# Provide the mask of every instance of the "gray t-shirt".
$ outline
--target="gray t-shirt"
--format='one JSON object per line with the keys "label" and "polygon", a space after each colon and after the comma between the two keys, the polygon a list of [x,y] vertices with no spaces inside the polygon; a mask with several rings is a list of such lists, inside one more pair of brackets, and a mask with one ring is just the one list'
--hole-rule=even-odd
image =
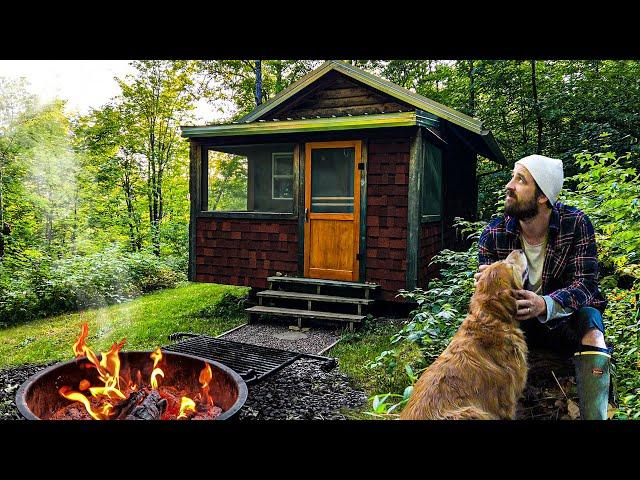
{"label": "gray t-shirt", "polygon": [[[546,253],[547,241],[546,235],[543,242],[537,245],[530,245],[525,239],[523,235],[520,235],[521,243],[524,252],[527,259],[529,271],[528,281],[525,285],[525,288],[539,295],[542,287],[542,272]],[[546,294],[541,297],[545,300],[547,308],[547,313],[546,317],[542,316],[537,317],[541,324],[553,319],[567,316],[574,312],[572,308],[564,308],[556,301]]]}

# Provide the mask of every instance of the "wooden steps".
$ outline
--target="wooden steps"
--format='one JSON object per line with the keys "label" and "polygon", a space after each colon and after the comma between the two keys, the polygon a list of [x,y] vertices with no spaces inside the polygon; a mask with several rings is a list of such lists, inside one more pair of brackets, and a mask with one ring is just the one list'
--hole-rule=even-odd
{"label": "wooden steps", "polygon": [[[372,296],[380,286],[375,284],[295,277],[271,276],[267,278],[269,289],[257,293],[259,305],[245,310],[249,317],[249,323],[253,322],[255,317],[262,315],[270,315],[297,319],[299,328],[303,319],[312,319],[316,321],[348,323],[349,329],[353,330],[354,324],[362,322],[366,317],[366,310],[374,305],[376,301]],[[357,310],[352,312],[348,310]]]}
{"label": "wooden steps", "polygon": [[331,320],[349,322],[360,322],[366,317],[362,315],[357,315],[338,313],[285,308],[262,306],[257,306],[246,309],[247,312],[283,316],[309,318]]}
{"label": "wooden steps", "polygon": [[296,299],[310,301],[332,303],[345,303],[370,305],[376,301],[372,299],[324,295],[304,293],[273,290],[266,290],[258,293],[256,296],[266,298],[279,298]]}

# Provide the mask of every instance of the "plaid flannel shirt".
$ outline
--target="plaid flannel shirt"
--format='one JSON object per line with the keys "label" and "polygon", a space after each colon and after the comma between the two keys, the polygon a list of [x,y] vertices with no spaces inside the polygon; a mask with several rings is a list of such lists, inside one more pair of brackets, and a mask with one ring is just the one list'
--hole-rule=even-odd
{"label": "plaid flannel shirt", "polygon": [[[598,288],[598,263],[594,229],[587,215],[575,208],[557,202],[553,207],[550,219],[548,240],[542,275],[542,295],[548,295],[563,307],[577,310],[585,306],[591,306],[603,312],[607,303]],[[513,249],[521,249],[519,220],[506,214],[491,221],[479,237],[479,264],[488,264],[505,259]],[[555,328],[565,322],[568,317],[549,320],[548,327]]]}

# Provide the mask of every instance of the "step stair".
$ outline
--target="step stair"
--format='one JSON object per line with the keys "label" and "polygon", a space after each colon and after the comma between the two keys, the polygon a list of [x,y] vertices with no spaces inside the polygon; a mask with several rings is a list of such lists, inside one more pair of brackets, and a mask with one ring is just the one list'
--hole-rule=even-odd
{"label": "step stair", "polygon": [[[365,319],[369,309],[376,303],[375,295],[380,286],[376,284],[297,277],[271,276],[267,278],[269,289],[257,293],[258,305],[245,310],[251,323],[262,315],[269,315],[298,319],[298,328],[302,328],[302,319],[312,319],[317,322],[347,322],[350,330]],[[300,305],[306,301],[306,309]]]}
{"label": "step stair", "polygon": [[296,309],[264,306],[254,306],[245,310],[250,314],[263,314],[297,318],[299,322],[298,326],[301,327],[301,318],[328,320],[333,321],[348,322],[350,325],[350,329],[353,329],[353,323],[359,323],[367,316],[330,312]]}

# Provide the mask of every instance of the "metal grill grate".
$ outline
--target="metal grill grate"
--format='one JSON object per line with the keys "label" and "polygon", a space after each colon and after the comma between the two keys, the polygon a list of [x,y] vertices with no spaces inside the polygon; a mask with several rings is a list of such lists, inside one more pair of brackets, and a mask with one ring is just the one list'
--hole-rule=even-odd
{"label": "metal grill grate", "polygon": [[325,361],[323,369],[327,370],[336,366],[337,362],[334,358],[315,355],[254,345],[202,335],[179,333],[169,336],[170,341],[186,336],[191,337],[163,347],[164,350],[193,355],[208,360],[217,361],[229,367],[242,376],[247,384],[261,380],[301,358],[311,358]]}

